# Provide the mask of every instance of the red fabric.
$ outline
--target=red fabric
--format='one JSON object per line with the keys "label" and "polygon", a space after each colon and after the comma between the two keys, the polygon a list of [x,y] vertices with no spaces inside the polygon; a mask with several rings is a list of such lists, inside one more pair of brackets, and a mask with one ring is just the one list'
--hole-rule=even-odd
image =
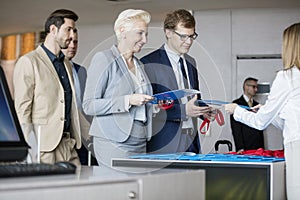
{"label": "red fabric", "polygon": [[265,156],[281,158],[284,158],[284,150],[266,150],[262,148],[258,148],[260,149],[248,150],[243,151],[236,153],[238,152],[229,152],[229,154],[235,154],[250,155]]}

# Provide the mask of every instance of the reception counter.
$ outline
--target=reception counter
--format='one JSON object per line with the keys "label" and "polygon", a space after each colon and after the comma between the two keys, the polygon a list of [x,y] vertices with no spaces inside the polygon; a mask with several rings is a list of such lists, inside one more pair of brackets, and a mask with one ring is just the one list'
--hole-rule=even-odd
{"label": "reception counter", "polygon": [[156,170],[143,168],[134,170],[131,173],[104,167],[83,167],[77,170],[76,174],[70,175],[52,175],[32,177],[14,178],[0,178],[0,199],[3,200],[65,200],[97,200],[101,199],[108,200],[133,199],[145,200],[166,199],[178,200],[187,199],[191,200],[198,199],[205,200],[205,174],[204,170],[184,170],[170,169]]}
{"label": "reception counter", "polygon": [[172,154],[146,154],[131,157],[127,159],[112,159],[112,166],[122,169],[124,167],[131,167],[152,168],[156,170],[163,168],[192,169],[204,169],[206,172],[206,200],[225,199],[240,199],[244,200],[248,199],[273,200],[282,200],[286,199],[285,188],[285,164],[284,159],[267,157],[253,156],[226,155],[218,154],[200,155]]}

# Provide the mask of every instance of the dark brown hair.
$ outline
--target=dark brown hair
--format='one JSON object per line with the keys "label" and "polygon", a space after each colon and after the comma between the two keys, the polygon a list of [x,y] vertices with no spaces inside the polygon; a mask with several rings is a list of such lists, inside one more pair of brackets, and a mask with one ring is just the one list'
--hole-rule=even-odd
{"label": "dark brown hair", "polygon": [[251,77],[249,77],[245,79],[243,85],[243,89],[245,92],[245,85],[250,81],[258,82],[258,79]]}
{"label": "dark brown hair", "polygon": [[173,30],[175,30],[176,26],[180,23],[186,28],[195,28],[195,20],[192,14],[188,11],[183,9],[178,9],[180,10],[176,10],[168,14],[167,15],[164,22],[164,30],[168,29]]}
{"label": "dark brown hair", "polygon": [[64,18],[71,19],[75,21],[77,21],[79,17],[78,16],[76,13],[70,10],[62,9],[58,9],[50,14],[50,15],[47,19],[45,23],[45,32],[47,35],[50,31],[50,27],[53,23],[58,29],[62,26],[61,25],[65,23]]}

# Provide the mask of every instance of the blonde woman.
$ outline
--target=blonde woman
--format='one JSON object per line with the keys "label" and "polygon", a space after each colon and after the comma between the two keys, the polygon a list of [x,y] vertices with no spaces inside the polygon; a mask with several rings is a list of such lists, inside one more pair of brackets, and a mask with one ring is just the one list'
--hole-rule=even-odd
{"label": "blonde woman", "polygon": [[265,105],[261,106],[257,113],[247,111],[234,104],[225,105],[225,110],[234,114],[234,119],[255,128],[262,130],[266,128],[271,123],[283,130],[284,145],[286,164],[286,181],[287,195],[288,199],[299,199],[300,193],[300,172],[298,168],[300,165],[300,99],[300,23],[296,23],[284,30],[283,37],[282,59],[283,57],[284,70],[278,72]]}
{"label": "blonde woman", "polygon": [[148,25],[150,21],[150,14],[143,10],[128,9],[120,13],[115,22],[114,28],[117,40],[117,44],[113,46],[109,49],[95,54],[88,69],[86,85],[83,102],[83,109],[86,114],[94,116],[89,133],[94,137],[94,147],[95,155],[99,164],[110,166],[112,158],[122,158],[130,155],[144,153],[146,152],[146,141],[150,139],[152,134],[152,105],[147,103],[152,100],[152,90],[151,85],[144,71],[142,63],[133,55],[139,52],[143,46],[147,41],[148,29]]}

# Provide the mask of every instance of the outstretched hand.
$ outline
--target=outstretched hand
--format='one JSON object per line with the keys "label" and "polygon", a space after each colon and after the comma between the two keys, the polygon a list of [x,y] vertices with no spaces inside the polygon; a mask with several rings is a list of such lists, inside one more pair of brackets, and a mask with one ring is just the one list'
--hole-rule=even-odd
{"label": "outstretched hand", "polygon": [[197,96],[195,95],[191,100],[186,103],[186,115],[190,117],[198,117],[202,115],[208,115],[206,116],[210,115],[210,114],[212,110],[212,108],[208,106],[202,106],[202,107],[195,105],[195,103],[197,100]]}
{"label": "outstretched hand", "polygon": [[260,107],[264,106],[261,104],[259,104],[253,107],[251,107],[251,111],[253,112],[257,112],[260,108]]}
{"label": "outstretched hand", "polygon": [[238,105],[235,103],[231,103],[229,104],[225,104],[224,107],[226,112],[230,114],[233,114],[235,110],[235,109]]}

